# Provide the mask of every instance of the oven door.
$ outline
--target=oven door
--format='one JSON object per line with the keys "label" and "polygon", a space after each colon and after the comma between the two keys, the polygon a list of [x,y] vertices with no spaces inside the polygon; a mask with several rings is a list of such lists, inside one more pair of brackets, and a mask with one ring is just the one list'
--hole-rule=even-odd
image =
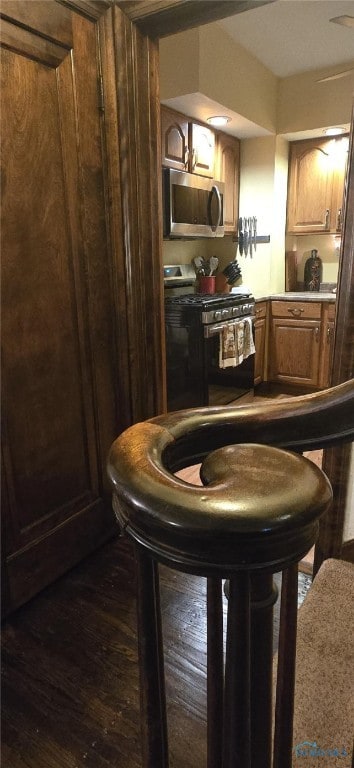
{"label": "oven door", "polygon": [[[207,376],[208,386],[208,405],[224,405],[229,404],[242,397],[250,399],[253,397],[254,385],[254,372],[255,354],[250,355],[237,366],[225,368],[220,368],[219,362],[220,354],[221,334],[226,325],[231,325],[236,321],[230,321],[230,323],[221,322],[208,326],[204,328]],[[254,318],[251,316],[253,338],[254,340]],[[240,320],[246,320],[243,316]]]}
{"label": "oven door", "polygon": [[168,411],[173,411],[181,409],[199,407],[208,404],[208,384],[206,376],[205,351],[203,340],[203,327],[197,319],[184,323],[178,315],[170,318],[166,314],[165,319],[166,347],[166,368],[167,402]]}

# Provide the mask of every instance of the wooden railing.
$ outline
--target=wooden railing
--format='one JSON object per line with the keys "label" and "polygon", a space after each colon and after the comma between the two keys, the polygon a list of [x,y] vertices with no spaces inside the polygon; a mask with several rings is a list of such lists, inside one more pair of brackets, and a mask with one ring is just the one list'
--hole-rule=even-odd
{"label": "wooden railing", "polygon": [[[319,518],[328,508],[331,496],[328,481],[319,469],[297,454],[354,439],[354,379],[331,389],[297,398],[236,407],[203,408],[170,413],[131,427],[113,444],[107,468],[114,491],[113,505],[122,528],[137,544],[142,720],[144,768],[168,768],[168,758],[161,626],[157,562],[208,577],[208,768],[270,768],[273,754],[273,768],[290,768],[292,761],[292,737],[297,601],[297,563],[315,542]],[[275,599],[271,574],[283,571],[282,601],[274,751],[271,742],[272,605]],[[223,661],[221,593],[222,578],[230,578],[226,667],[224,679]],[[203,486],[193,486],[174,476],[175,471],[200,461]]]}

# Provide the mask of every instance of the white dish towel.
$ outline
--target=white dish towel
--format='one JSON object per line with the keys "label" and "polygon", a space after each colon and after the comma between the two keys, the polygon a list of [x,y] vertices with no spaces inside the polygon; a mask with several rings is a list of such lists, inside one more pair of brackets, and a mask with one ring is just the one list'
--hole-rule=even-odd
{"label": "white dish towel", "polygon": [[225,325],[220,335],[219,360],[219,367],[223,369],[229,367],[235,367],[242,363],[246,358],[255,353],[252,330],[252,321],[250,317]]}

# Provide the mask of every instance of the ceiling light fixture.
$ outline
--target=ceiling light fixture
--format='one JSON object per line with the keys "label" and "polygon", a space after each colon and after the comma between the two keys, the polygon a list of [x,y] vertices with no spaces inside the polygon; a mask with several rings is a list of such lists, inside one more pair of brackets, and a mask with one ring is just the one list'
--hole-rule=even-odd
{"label": "ceiling light fixture", "polygon": [[350,27],[354,27],[354,17],[349,15],[340,15],[342,16],[335,17],[329,20],[331,22],[344,26]]}
{"label": "ceiling light fixture", "polygon": [[324,83],[332,81],[343,78],[347,76],[348,76],[354,72],[354,68],[349,69],[341,71],[341,72],[331,75],[322,78],[316,81],[318,83]]}
{"label": "ceiling light fixture", "polygon": [[227,124],[227,123],[231,121],[231,118],[226,116],[212,116],[208,118],[207,117],[207,122],[212,125],[215,126],[223,126]]}
{"label": "ceiling light fixture", "polygon": [[330,136],[334,136],[339,135],[345,133],[345,128],[341,127],[332,127],[324,130],[324,134]]}

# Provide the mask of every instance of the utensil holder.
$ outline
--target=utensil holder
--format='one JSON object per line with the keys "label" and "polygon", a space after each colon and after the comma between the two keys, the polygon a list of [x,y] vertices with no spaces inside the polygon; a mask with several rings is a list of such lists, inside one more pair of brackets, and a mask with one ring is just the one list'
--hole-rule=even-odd
{"label": "utensil holder", "polygon": [[198,293],[211,294],[215,294],[215,276],[200,276],[198,283]]}

